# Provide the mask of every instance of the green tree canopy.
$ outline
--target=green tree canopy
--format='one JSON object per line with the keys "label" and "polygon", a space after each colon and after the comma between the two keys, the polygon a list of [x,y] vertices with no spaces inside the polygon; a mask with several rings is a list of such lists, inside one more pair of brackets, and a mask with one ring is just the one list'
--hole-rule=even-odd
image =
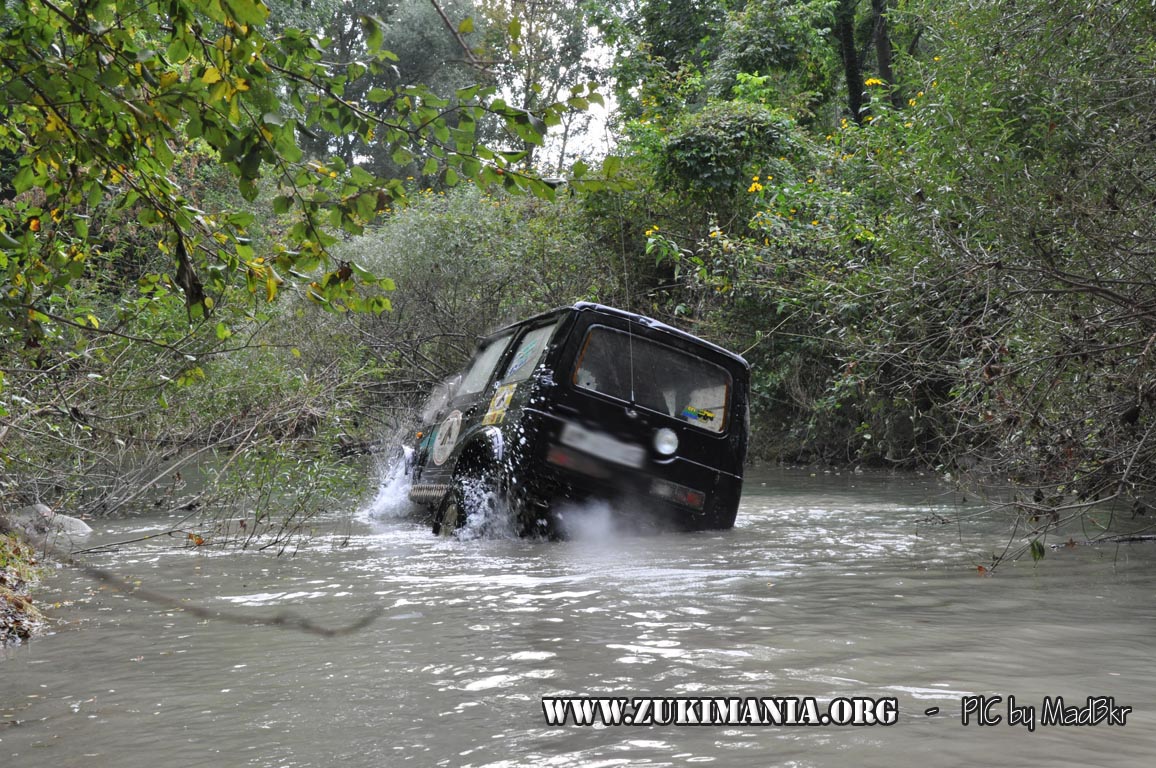
{"label": "green tree canopy", "polygon": [[[354,233],[406,195],[402,181],[378,178],[339,157],[306,161],[300,140],[318,131],[357,137],[367,145],[386,148],[397,165],[415,163],[452,185],[462,178],[550,195],[550,188],[516,170],[520,151],[482,145],[475,128],[487,115],[502,121],[522,140],[537,140],[567,107],[542,103],[534,113],[507,105],[485,86],[459,89],[453,103],[416,84],[377,85],[362,93],[355,85],[363,76],[388,71],[397,57],[384,47],[382,19],[364,14],[357,21],[366,48],[356,61],[330,61],[331,40],[288,25],[268,31],[269,8],[260,0],[25,1],[0,9],[0,157],[5,205],[0,206],[0,328],[35,347],[51,322],[77,322],[58,313],[55,303],[92,260],[94,227],[100,218],[133,219],[156,232],[157,247],[171,258],[171,279],[182,289],[191,319],[206,317],[229,284],[257,279],[270,301],[286,280],[298,279],[314,300],[330,308],[382,309],[384,298],[364,296],[359,287],[377,280],[353,264],[330,261],[327,250],[342,231]],[[253,201],[261,188],[271,189],[273,212],[289,222],[271,253],[257,255],[248,239],[255,218],[248,212],[199,210],[174,169],[186,153],[204,153],[230,171],[242,196]]]}

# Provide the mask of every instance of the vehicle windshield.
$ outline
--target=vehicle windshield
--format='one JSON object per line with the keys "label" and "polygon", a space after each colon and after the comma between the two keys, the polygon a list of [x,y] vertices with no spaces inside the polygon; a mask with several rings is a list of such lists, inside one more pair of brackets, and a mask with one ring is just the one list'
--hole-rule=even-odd
{"label": "vehicle windshield", "polygon": [[470,368],[465,374],[456,391],[456,395],[473,394],[481,391],[489,380],[503,353],[514,336],[511,332],[491,342],[476,354]]}
{"label": "vehicle windshield", "polygon": [[571,383],[576,387],[625,401],[673,417],[702,429],[717,433],[723,432],[727,424],[731,378],[724,369],[702,359],[637,335],[630,334],[604,326],[593,326],[587,334],[571,375]]}

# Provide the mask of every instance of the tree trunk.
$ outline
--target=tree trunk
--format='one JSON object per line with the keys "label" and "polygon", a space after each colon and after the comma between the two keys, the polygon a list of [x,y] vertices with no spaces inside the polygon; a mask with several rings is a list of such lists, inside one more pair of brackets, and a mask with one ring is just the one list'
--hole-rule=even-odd
{"label": "tree trunk", "polygon": [[873,38],[880,77],[890,89],[890,101],[897,109],[903,107],[905,102],[904,98],[895,82],[893,66],[893,49],[889,34],[889,27],[887,14],[892,0],[872,0],[873,19]]}
{"label": "tree trunk", "polygon": [[841,0],[836,10],[835,29],[843,65],[846,83],[849,109],[854,120],[858,123],[862,123],[869,104],[869,97],[865,92],[860,62],[856,51],[855,40],[855,12],[859,0]]}

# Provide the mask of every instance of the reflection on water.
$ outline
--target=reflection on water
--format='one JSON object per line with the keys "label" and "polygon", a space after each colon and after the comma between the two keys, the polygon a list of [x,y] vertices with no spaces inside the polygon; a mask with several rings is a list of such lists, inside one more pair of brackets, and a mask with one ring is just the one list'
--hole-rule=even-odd
{"label": "reflection on water", "polygon": [[[98,562],[150,585],[222,609],[269,613],[288,609],[343,626],[379,606],[383,617],[358,634],[328,640],[275,629],[208,623],[99,589],[66,570],[51,576],[41,598],[61,603],[58,632],[8,653],[0,665],[0,756],[27,766],[426,766],[825,765],[913,766],[1014,761],[1017,765],[1148,765],[1156,750],[1156,672],[1150,662],[1156,618],[1156,555],[1146,548],[1058,549],[1038,565],[1005,566],[992,578],[977,578],[973,558],[986,559],[1006,532],[1000,523],[962,528],[924,523],[930,513],[956,514],[956,500],[937,486],[914,479],[777,471],[751,475],[735,531],[627,537],[593,524],[588,534],[568,542],[439,539],[379,498],[373,515],[333,521],[333,533],[293,558],[169,549],[150,541],[99,556]],[[895,696],[900,720],[891,727],[546,727],[541,704],[541,696]],[[1060,694],[1073,703],[1104,695],[1135,708],[1124,728],[961,726],[960,698],[970,694],[1013,695],[1022,705]],[[103,536],[113,541],[159,522],[124,521]]]}

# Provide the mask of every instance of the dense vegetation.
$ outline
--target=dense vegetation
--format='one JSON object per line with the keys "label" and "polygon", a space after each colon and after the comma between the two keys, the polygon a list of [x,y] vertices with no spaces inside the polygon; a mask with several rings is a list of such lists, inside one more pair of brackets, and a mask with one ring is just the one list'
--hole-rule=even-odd
{"label": "dense vegetation", "polygon": [[[1113,532],[1125,518],[1142,521],[1156,486],[1156,371],[1151,363],[1156,330],[1156,11],[1150,3],[1070,0],[970,3],[953,0],[610,0],[583,4],[526,0],[372,2],[355,13],[345,2],[264,5],[255,1],[19,3],[4,6],[0,122],[0,444],[4,506],[39,500],[79,513],[107,514],[146,503],[182,507],[227,500],[237,536],[237,510],[251,510],[243,539],[283,544],[284,518],[269,515],[274,492],[300,489],[289,505],[300,522],[327,492],[350,485],[343,454],[399,429],[430,386],[464,360],[477,333],[532,311],[586,297],[657,315],[746,354],[754,369],[758,458],[925,468],[1020,489],[1000,497],[1019,519],[1009,554],[1043,555],[1053,525],[1080,518],[1090,539]],[[617,145],[606,159],[589,137],[594,80],[615,97],[608,117]],[[181,464],[211,466],[210,494],[192,500],[181,484]]]}

